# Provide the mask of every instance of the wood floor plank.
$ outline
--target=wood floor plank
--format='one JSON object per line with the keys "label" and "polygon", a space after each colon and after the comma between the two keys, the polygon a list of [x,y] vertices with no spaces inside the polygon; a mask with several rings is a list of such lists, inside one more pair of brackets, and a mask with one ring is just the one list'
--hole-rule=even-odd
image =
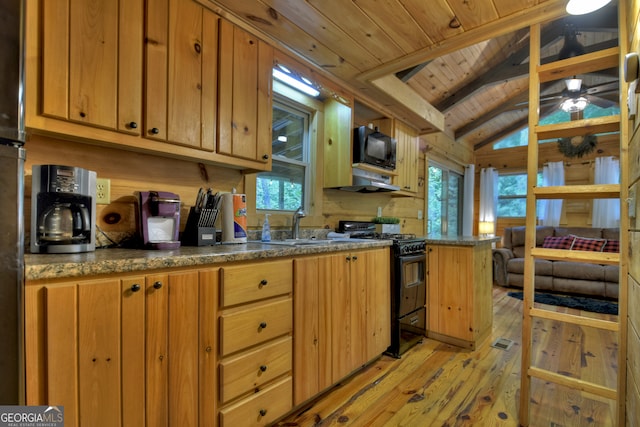
{"label": "wood floor plank", "polygon": [[[520,390],[522,301],[507,296],[508,290],[496,286],[493,291],[494,307],[494,324],[490,338],[473,351],[427,339],[410,350],[399,360],[384,356],[314,401],[302,406],[275,425],[283,427],[305,426],[396,426],[423,427],[483,426],[510,427],[518,425],[518,411]],[[617,339],[613,332],[542,319],[536,319],[532,336],[535,366],[615,388],[616,377]],[[580,392],[533,378],[531,394],[531,427],[612,427],[615,401]],[[513,345],[507,350],[493,348],[490,344],[498,338],[512,339]],[[539,306],[572,314],[586,314],[576,310],[557,307]],[[617,316],[589,315],[600,319],[615,320]]]}

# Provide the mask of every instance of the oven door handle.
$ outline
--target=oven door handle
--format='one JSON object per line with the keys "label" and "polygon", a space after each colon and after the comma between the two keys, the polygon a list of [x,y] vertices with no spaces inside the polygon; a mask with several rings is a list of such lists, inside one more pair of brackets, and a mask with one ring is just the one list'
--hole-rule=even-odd
{"label": "oven door handle", "polygon": [[426,261],[426,256],[425,252],[420,254],[412,255],[401,255],[397,257],[401,264],[402,263],[409,263],[413,262]]}

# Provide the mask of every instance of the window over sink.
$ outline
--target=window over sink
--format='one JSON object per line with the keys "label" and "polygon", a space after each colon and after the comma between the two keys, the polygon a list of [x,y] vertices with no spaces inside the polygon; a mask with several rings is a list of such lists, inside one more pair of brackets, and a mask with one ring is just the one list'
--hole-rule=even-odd
{"label": "window over sink", "polygon": [[311,112],[289,101],[284,96],[275,96],[273,104],[272,135],[272,170],[268,172],[262,172],[257,175],[256,184],[256,210],[261,211],[294,211],[299,207],[308,205],[308,197],[310,150],[309,124]]}

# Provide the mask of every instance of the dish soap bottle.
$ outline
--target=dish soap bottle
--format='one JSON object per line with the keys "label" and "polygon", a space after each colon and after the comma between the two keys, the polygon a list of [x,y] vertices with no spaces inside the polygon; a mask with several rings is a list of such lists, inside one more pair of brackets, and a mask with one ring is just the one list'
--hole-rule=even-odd
{"label": "dish soap bottle", "polygon": [[265,219],[262,228],[262,236],[261,238],[262,242],[270,242],[271,240],[271,234],[269,221],[268,216],[269,218],[270,214],[265,214]]}

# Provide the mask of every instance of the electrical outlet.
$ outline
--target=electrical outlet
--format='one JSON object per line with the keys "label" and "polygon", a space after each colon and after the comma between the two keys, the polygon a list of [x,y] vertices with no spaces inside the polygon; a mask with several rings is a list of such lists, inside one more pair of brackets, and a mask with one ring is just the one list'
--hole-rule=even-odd
{"label": "electrical outlet", "polygon": [[96,204],[110,204],[110,179],[102,178],[98,178],[96,181]]}

